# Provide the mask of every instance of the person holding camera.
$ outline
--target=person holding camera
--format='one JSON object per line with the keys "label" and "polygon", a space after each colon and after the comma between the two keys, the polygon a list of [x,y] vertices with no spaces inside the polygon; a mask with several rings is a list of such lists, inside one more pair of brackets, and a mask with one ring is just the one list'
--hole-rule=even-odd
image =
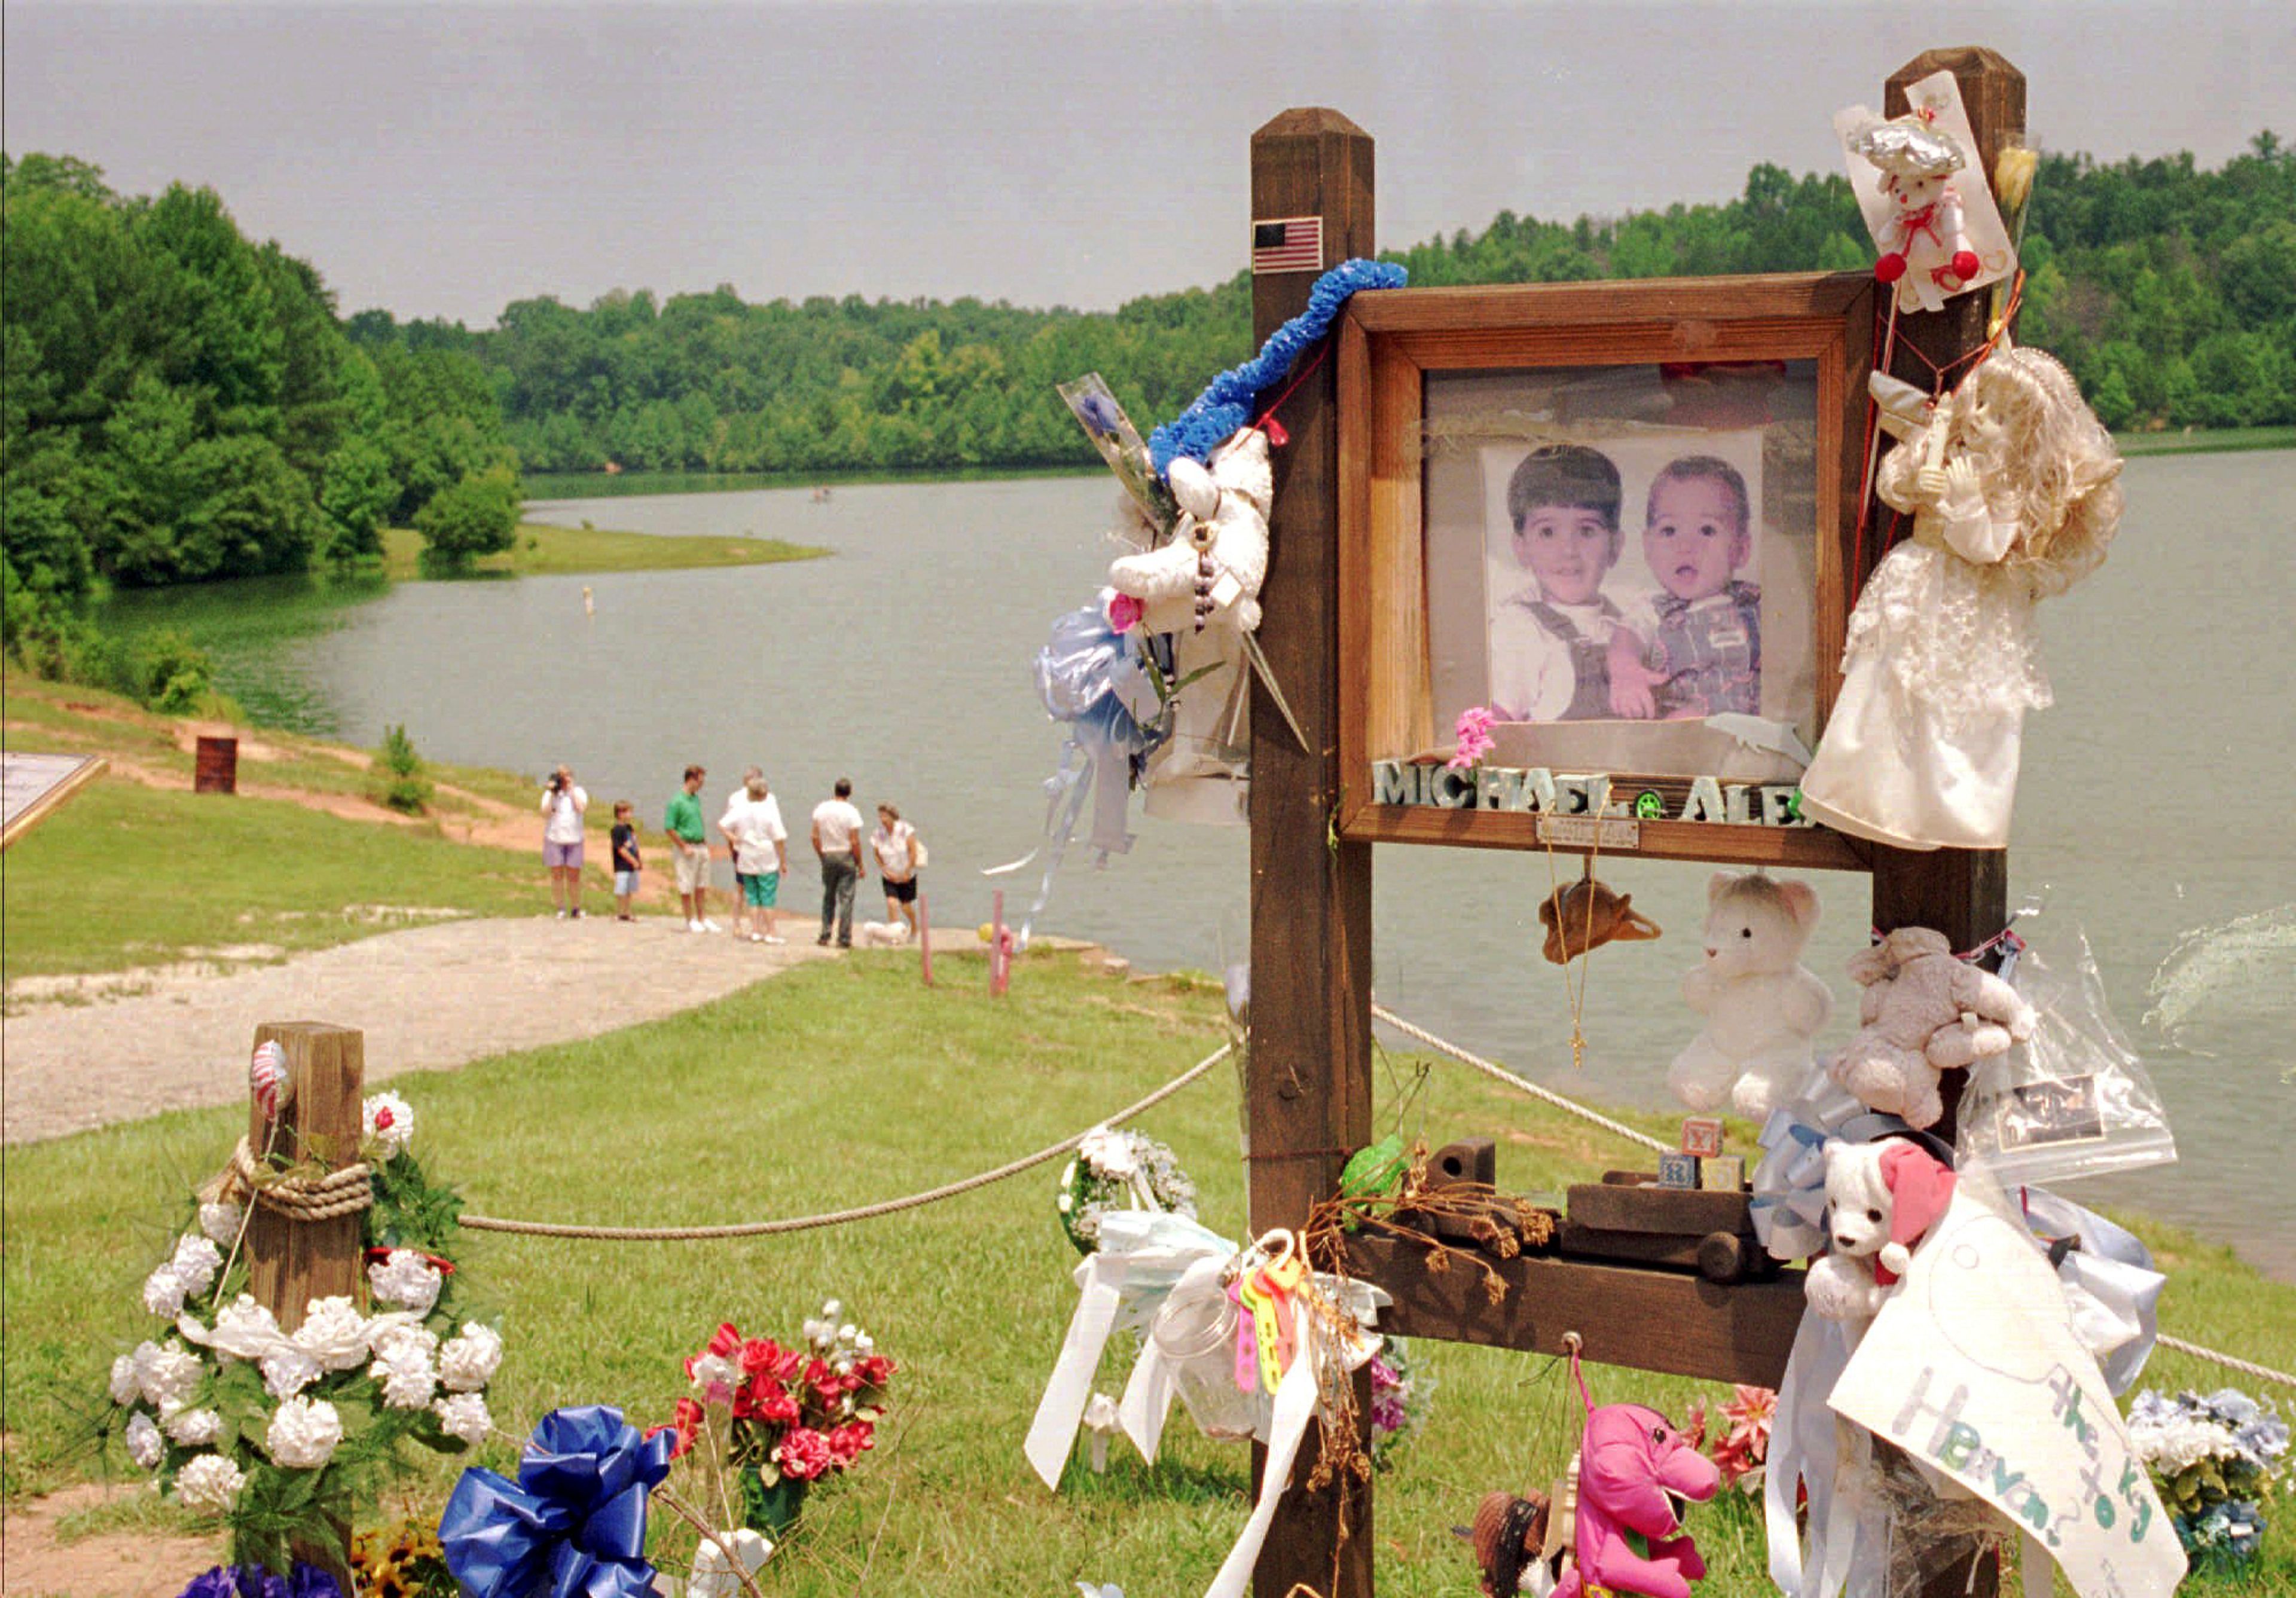
{"label": "person holding camera", "polygon": [[580,875],[583,863],[584,815],[588,801],[586,791],[574,783],[570,766],[560,764],[549,778],[542,794],[539,808],[545,817],[544,857],[550,873],[557,920],[580,919]]}

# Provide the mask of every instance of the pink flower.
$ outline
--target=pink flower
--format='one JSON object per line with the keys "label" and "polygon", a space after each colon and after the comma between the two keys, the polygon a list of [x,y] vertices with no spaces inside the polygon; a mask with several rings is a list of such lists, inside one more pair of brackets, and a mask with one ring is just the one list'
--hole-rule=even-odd
{"label": "pink flower", "polygon": [[783,1474],[800,1480],[813,1480],[835,1466],[835,1462],[829,1441],[817,1430],[800,1427],[793,1429],[786,1434],[775,1452],[775,1458]]}
{"label": "pink flower", "polygon": [[1144,610],[1142,601],[1129,594],[1119,593],[1113,595],[1108,603],[1108,619],[1111,629],[1119,634],[1128,633],[1141,621]]}
{"label": "pink flower", "polygon": [[1733,1485],[1765,1462],[1776,1405],[1776,1393],[1766,1389],[1736,1384],[1732,1400],[1720,1405],[1719,1414],[1729,1429],[1717,1441],[1712,1454],[1726,1485]]}
{"label": "pink flower", "polygon": [[1447,764],[1449,769],[1470,769],[1476,766],[1495,745],[1489,732],[1495,718],[1487,706],[1471,707],[1460,714],[1455,728],[1456,753]]}

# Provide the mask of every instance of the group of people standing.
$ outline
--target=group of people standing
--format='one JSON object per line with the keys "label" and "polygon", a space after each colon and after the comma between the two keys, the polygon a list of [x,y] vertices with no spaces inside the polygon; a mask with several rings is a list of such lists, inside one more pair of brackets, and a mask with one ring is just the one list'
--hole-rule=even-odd
{"label": "group of people standing", "polygon": [[[842,776],[811,815],[809,837],[823,873],[820,944],[852,947],[854,900],[873,854],[887,897],[887,922],[916,937],[918,875],[927,858],[922,840],[891,803],[880,803],[873,832],[851,801],[852,783]],[[758,766],[751,766],[727,799],[716,824],[734,868],[734,935],[775,946],[787,941],[776,931],[777,898],[787,864],[788,832],[778,803]],[[663,818],[688,932],[710,933],[725,930],[708,914],[709,843],[700,795],[708,773],[701,765],[689,765]],[[545,818],[544,850],[558,919],[579,918],[584,818],[589,798],[562,764],[545,784],[539,808]],[[617,919],[631,922],[644,864],[632,807],[617,800],[611,836]]]}

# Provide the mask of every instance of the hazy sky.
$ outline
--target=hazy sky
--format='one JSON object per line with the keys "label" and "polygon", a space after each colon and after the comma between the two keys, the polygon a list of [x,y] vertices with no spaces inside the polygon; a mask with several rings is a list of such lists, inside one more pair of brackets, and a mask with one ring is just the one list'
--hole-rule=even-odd
{"label": "hazy sky", "polygon": [[370,306],[488,324],[510,299],[550,292],[579,305],[618,285],[674,292],[729,283],[750,299],[817,293],[986,298],[1105,308],[1137,294],[1219,282],[1244,263],[1249,133],[1287,105],[1335,106],[1377,138],[1380,242],[1394,246],[1486,223],[1500,208],[1563,218],[1732,196],[1754,162],[1834,169],[1829,119],[1927,45],[1989,44],[2028,73],[2032,135],[2043,147],[2112,158],[2187,149],[2215,164],[2265,127],[2296,140],[2296,4],[2274,4],[1723,6],[1558,4],[940,5],[94,5],[4,0],[4,141],[10,152],[70,152],[103,166],[116,188],[146,193],[178,178],[216,186],[246,230],[315,261],[349,311]]}

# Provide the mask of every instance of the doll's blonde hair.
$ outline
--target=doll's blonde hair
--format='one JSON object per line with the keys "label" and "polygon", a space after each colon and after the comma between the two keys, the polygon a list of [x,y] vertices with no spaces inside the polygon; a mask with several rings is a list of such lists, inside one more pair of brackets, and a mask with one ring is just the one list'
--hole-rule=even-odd
{"label": "doll's blonde hair", "polygon": [[2057,359],[2041,350],[2003,345],[1978,365],[1951,397],[1948,422],[1956,439],[1967,439],[1970,416],[1980,398],[2000,414],[2007,437],[1995,466],[2000,479],[1988,489],[1994,511],[2014,513],[2020,530],[2001,566],[2023,577],[2038,598],[2060,594],[2101,564],[2118,528],[2123,501],[2117,479],[2122,463],[2108,433],[2083,400],[2070,374]]}

